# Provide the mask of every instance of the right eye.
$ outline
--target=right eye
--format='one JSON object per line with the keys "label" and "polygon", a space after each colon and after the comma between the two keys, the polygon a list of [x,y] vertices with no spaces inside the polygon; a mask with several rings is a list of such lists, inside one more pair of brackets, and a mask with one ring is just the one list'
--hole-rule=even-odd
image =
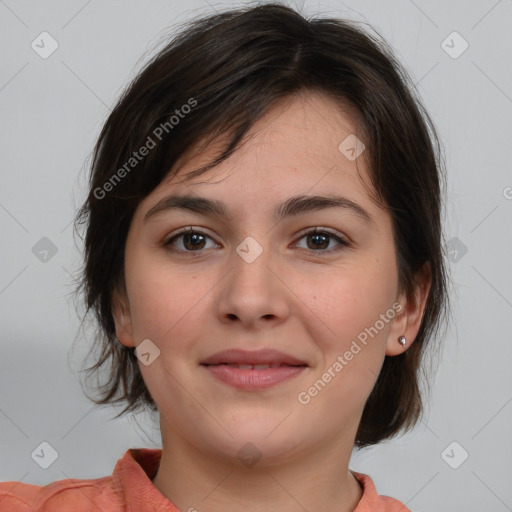
{"label": "right eye", "polygon": [[[213,241],[210,237],[203,232],[190,226],[180,231],[164,242],[164,247],[170,247],[171,251],[184,252],[200,252],[200,250],[205,248],[205,240],[209,239]],[[176,242],[181,239],[180,246],[181,244],[182,249],[176,249]]]}

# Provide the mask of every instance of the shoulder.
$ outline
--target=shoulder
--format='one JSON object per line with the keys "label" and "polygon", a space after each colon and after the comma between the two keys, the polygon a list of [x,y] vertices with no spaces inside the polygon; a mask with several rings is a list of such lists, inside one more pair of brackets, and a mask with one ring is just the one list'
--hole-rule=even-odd
{"label": "shoulder", "polygon": [[151,478],[156,472],[161,458],[161,450],[140,448],[129,449],[118,461],[111,476],[93,479],[74,479],[70,478],[53,482],[47,485],[41,486],[14,481],[0,482],[0,512],[97,512],[101,510],[111,512],[122,512],[128,509],[149,512],[160,512],[164,511],[177,512],[176,508],[164,497],[152,483]]}
{"label": "shoulder", "polygon": [[365,474],[352,471],[352,472],[363,488],[363,495],[359,503],[354,512],[374,512],[377,510],[380,512],[410,512],[410,510],[400,501],[391,497],[378,494],[375,486],[370,476]]}
{"label": "shoulder", "polygon": [[69,512],[70,510],[78,512],[92,512],[107,506],[112,510],[112,505],[117,501],[112,485],[112,477],[105,477],[97,479],[85,480],[66,479],[53,482],[47,485],[41,486],[12,481],[0,483],[0,512],[62,512]]}

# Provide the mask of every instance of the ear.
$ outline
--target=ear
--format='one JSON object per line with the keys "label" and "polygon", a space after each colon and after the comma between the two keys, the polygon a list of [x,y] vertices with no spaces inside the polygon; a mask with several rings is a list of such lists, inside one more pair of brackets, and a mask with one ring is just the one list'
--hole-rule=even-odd
{"label": "ear", "polygon": [[123,294],[123,297],[117,290],[113,292],[112,301],[112,314],[114,319],[117,339],[124,345],[128,347],[135,347],[136,345],[133,338],[133,333],[131,313],[127,298]]}
{"label": "ear", "polygon": [[[428,261],[421,270],[416,274],[415,278],[416,284],[412,296],[408,297],[403,292],[400,296],[397,301],[402,307],[396,309],[397,313],[392,322],[391,328],[388,337],[385,355],[392,356],[398,355],[406,351],[415,340],[420,328],[427,299],[431,284],[431,268]],[[406,346],[404,347],[397,341],[400,336],[406,337]]]}

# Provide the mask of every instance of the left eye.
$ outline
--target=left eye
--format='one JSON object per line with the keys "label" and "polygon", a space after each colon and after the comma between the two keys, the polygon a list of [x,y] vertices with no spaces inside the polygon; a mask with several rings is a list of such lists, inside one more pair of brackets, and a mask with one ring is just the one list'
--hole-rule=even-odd
{"label": "left eye", "polygon": [[348,246],[348,242],[341,237],[329,231],[325,230],[319,230],[315,229],[306,233],[301,236],[300,240],[304,238],[311,240],[311,243],[307,243],[308,247],[305,248],[318,252],[319,252],[317,249],[326,249],[330,242],[334,240],[338,243],[338,249],[331,249],[320,251],[321,252],[330,252],[334,250],[338,250],[340,246],[344,247]]}
{"label": "left eye", "polygon": [[[315,229],[302,235],[299,240],[308,239],[306,250],[311,250],[315,252],[330,252],[338,249],[328,248],[329,244],[334,240],[339,246],[345,247],[349,245],[348,242],[341,237],[324,229],[322,230]],[[181,245],[185,252],[198,252],[202,249],[206,248],[205,243],[206,239],[214,240],[203,232],[192,228],[187,228],[164,242],[164,246],[175,246],[177,239],[182,239]],[[175,249],[179,251],[183,249]]]}

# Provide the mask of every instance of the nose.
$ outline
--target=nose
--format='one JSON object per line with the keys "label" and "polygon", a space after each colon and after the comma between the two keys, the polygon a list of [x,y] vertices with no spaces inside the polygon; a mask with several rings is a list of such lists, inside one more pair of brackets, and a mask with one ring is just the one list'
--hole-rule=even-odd
{"label": "nose", "polygon": [[231,256],[229,261],[230,269],[220,284],[217,305],[218,317],[222,323],[237,323],[247,328],[257,329],[269,325],[273,326],[283,322],[288,316],[290,312],[290,290],[284,282],[279,263],[272,256],[270,249],[264,249],[253,239],[249,238],[248,244],[241,243]]}

